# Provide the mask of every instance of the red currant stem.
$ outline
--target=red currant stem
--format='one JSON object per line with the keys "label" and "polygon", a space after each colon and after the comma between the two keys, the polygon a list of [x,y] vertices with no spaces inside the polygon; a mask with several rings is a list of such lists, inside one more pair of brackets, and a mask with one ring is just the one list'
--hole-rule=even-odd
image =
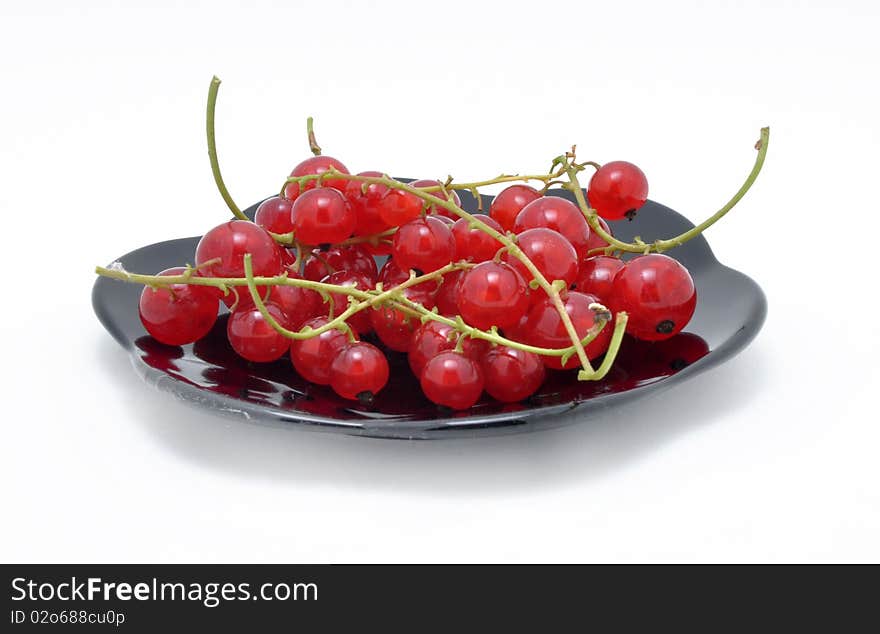
{"label": "red currant stem", "polygon": [[[192,277],[186,273],[178,275],[161,276],[132,273],[125,270],[117,263],[108,267],[97,266],[95,270],[96,274],[110,278],[152,287],[164,287],[176,284],[185,284],[216,287],[224,290],[230,287],[247,286],[247,279],[230,277]],[[254,277],[257,286],[269,286],[284,285],[310,289],[322,294],[339,293],[353,296],[358,299],[365,299],[371,296],[370,292],[350,287],[337,285],[297,278],[290,278],[286,274],[270,277]]]}
{"label": "red currant stem", "polygon": [[193,273],[201,269],[210,267],[221,262],[223,258],[217,257],[208,260],[194,267],[188,264],[185,267],[185,269],[182,275],[188,278],[192,276]]}
{"label": "red currant stem", "polygon": [[[365,243],[373,244],[375,246],[388,240],[384,239],[394,235],[396,228],[392,228],[379,233],[366,236],[356,236],[334,244],[336,246],[346,246]],[[295,240],[293,232],[283,233],[283,234],[268,232],[277,243],[284,246],[291,246],[311,250],[311,246],[303,244]]]}
{"label": "red currant stem", "polygon": [[[241,300],[241,296],[237,286],[233,286],[226,289],[224,295],[228,295],[230,292],[235,296],[235,300],[229,307],[229,311],[230,313],[234,312],[239,305]],[[265,295],[262,300],[267,302],[271,294],[272,287],[267,285]]]}
{"label": "red currant stem", "polygon": [[239,305],[241,297],[236,287],[228,287],[223,295],[228,295],[229,291],[230,292],[234,293],[235,299],[229,307],[230,313],[235,311]]}
{"label": "red currant stem", "polygon": [[559,180],[553,180],[546,183],[544,187],[540,190],[541,196],[546,195],[547,191],[554,185],[559,185],[564,187],[567,183],[567,181]]}
{"label": "red currant stem", "polygon": [[[479,217],[471,214],[451,201],[442,199],[431,194],[428,190],[433,188],[417,188],[385,176],[377,177],[344,174],[331,167],[320,175],[309,175],[287,178],[288,182],[296,182],[301,185],[311,180],[329,177],[383,185],[391,188],[403,190],[415,195],[425,201],[444,208],[460,218],[468,220],[470,226],[490,235],[508,248],[509,254],[521,261],[537,283],[551,299],[558,312],[562,323],[574,347],[582,368],[592,374],[593,370],[573,323],[558,292],[518,246],[514,240],[483,222]],[[433,189],[442,189],[443,186],[434,186]],[[568,168],[566,163],[562,169]]]}
{"label": "red currant stem", "polygon": [[[548,174],[516,175],[502,174],[494,178],[481,181],[457,183],[448,180],[444,184],[415,188],[419,192],[431,193],[446,190],[466,190],[472,192],[479,201],[478,188],[509,182],[517,182],[540,181],[546,185],[552,182],[563,185],[564,181],[553,181],[566,173],[563,166]],[[321,181],[327,178],[337,178],[338,172],[332,167],[329,171],[318,175],[306,175],[298,177],[289,177],[285,182],[281,190],[282,194],[288,183],[296,182],[301,185],[310,181]],[[366,184],[371,184],[376,181],[360,180],[369,177],[350,178],[349,180],[357,180]],[[429,202],[434,203],[437,197],[427,199],[421,197]],[[342,177],[352,176],[346,174]]]}
{"label": "red currant stem", "polygon": [[477,210],[480,212],[484,211],[483,202],[483,198],[477,187],[475,187],[469,190],[472,196],[476,199],[477,203]]}
{"label": "red currant stem", "polygon": [[377,246],[381,243],[390,241],[385,239],[393,236],[396,232],[398,228],[391,228],[380,233],[364,236],[355,236],[336,244],[339,246],[346,246],[358,244],[367,243]]}
{"label": "red currant stem", "polygon": [[[468,325],[458,316],[454,318],[442,316],[407,298],[403,297],[394,300],[395,304],[409,309],[421,316],[422,320],[430,320],[445,324],[457,331],[463,336],[484,340],[495,344],[530,352],[543,356],[550,356],[557,357],[570,356],[575,353],[575,346],[570,346],[563,348],[545,348],[533,346],[506,338],[493,331],[484,331]],[[580,341],[581,346],[586,346],[593,341],[601,329],[586,333]]]}
{"label": "red currant stem", "polygon": [[625,312],[618,312],[616,318],[615,325],[609,345],[602,362],[596,370],[591,374],[587,373],[582,369],[578,374],[578,380],[600,380],[604,378],[610,370],[616,358],[625,332],[628,319],[628,314]]}
{"label": "red currant stem", "polygon": [[293,232],[289,232],[280,234],[269,231],[267,231],[270,235],[279,245],[291,247],[300,244],[295,241]]}
{"label": "red currant stem", "polygon": [[[337,315],[335,313],[335,302],[331,301],[328,297],[324,297],[324,303],[329,303],[327,318],[333,321]],[[281,334],[286,334],[280,330],[280,325],[277,327],[272,323],[277,324],[277,322],[270,321],[270,325],[271,325]]]}
{"label": "red currant stem", "polygon": [[769,142],[769,126],[761,129],[760,137],[755,146],[758,152],[754,166],[742,186],[726,204],[713,215],[692,229],[674,238],[655,242],[658,252],[678,246],[699,235],[727,214],[747,193],[755,181],[763,166]]}
{"label": "red currant stem", "polygon": [[592,249],[587,252],[587,257],[590,257],[594,255],[605,255],[617,257],[622,257],[623,253],[610,244],[608,247],[601,247]]}
{"label": "red currant stem", "polygon": [[307,117],[307,132],[309,145],[310,149],[315,156],[320,156],[322,152],[321,147],[317,143],[314,131],[313,123],[313,117]]}
{"label": "red currant stem", "polygon": [[336,273],[337,269],[319,252],[313,252],[312,254],[320,263],[324,265],[324,266],[330,274]]}
{"label": "red currant stem", "polygon": [[[574,354],[574,346],[563,348],[542,348],[525,344],[503,337],[492,331],[483,331],[468,325],[460,318],[445,317],[403,296],[390,296],[385,300],[389,306],[415,318],[423,320],[433,320],[447,325],[462,335],[485,340],[495,344],[532,352],[539,355],[559,357]],[[156,288],[168,287],[177,284],[186,284],[215,287],[227,292],[237,292],[235,287],[248,286],[248,278],[227,278],[193,277],[186,272],[173,276],[146,275],[128,272],[117,264],[109,267],[95,267],[96,274],[109,278]],[[284,285],[310,289],[326,295],[331,293],[344,294],[359,300],[370,300],[385,292],[376,290],[366,291],[348,286],[340,286],[280,275],[272,277],[252,277],[254,286],[268,286]],[[391,293],[398,292],[403,288],[433,279],[452,270],[473,266],[468,263],[449,264],[437,271],[418,277],[414,277],[387,291]],[[580,342],[585,347],[596,337],[597,331],[588,333]],[[323,327],[311,331],[311,336],[316,336],[328,328]]]}
{"label": "red currant stem", "polygon": [[569,165],[566,171],[569,181],[566,186],[574,195],[591,228],[600,238],[608,243],[610,247],[603,247],[603,250],[612,247],[617,250],[634,253],[645,253],[655,252],[660,253],[681,245],[699,235],[727,214],[747,193],[757,178],[763,166],[769,144],[769,126],[761,129],[759,141],[754,145],[758,151],[754,165],[742,186],[725,205],[706,220],[680,235],[667,239],[659,239],[648,245],[639,239],[631,243],[623,242],[614,238],[600,226],[596,210],[589,207],[576,175],[577,171],[576,165]]}
{"label": "red currant stem", "polygon": [[577,332],[566,310],[565,305],[560,296],[558,291],[554,288],[544,288],[545,292],[549,295],[560,316],[560,318],[574,346],[576,353],[584,371],[592,373],[593,369],[587,356],[584,347],[580,342]]}
{"label": "red currant stem", "polygon": [[[253,275],[252,259],[251,254],[245,254],[243,261],[245,272],[245,280],[255,305],[266,320],[279,334],[292,339],[306,339],[320,334],[332,328],[341,329],[350,317],[359,312],[388,300],[403,297],[402,291],[412,286],[441,277],[445,274],[457,270],[474,266],[469,263],[450,264],[430,273],[419,276],[413,274],[405,281],[390,289],[381,291],[377,294],[367,294],[366,298],[359,301],[351,301],[351,295],[348,307],[337,316],[331,318],[328,323],[316,329],[296,332],[285,328],[272,317],[259,294],[258,284]],[[343,286],[325,285],[341,289],[348,288]]]}
{"label": "red currant stem", "polygon": [[215,136],[215,114],[216,102],[221,81],[218,77],[214,76],[211,81],[208,94],[206,124],[206,128],[209,160],[215,183],[220,193],[233,215],[240,220],[249,220],[232,199],[226,187],[221,174],[217,154]]}
{"label": "red currant stem", "polygon": [[[589,339],[584,345],[588,344],[603,331],[610,319],[610,314],[604,306],[594,304],[590,306],[595,315],[595,320],[593,325],[586,334],[585,339]],[[561,362],[563,366],[565,365],[574,353],[574,348],[570,346],[570,352],[566,354],[561,355]],[[599,309],[593,307],[598,305]]]}
{"label": "red currant stem", "polygon": [[[546,184],[556,178],[564,174],[564,170],[559,169],[549,174],[515,175],[502,174],[494,178],[481,181],[455,183],[449,180],[442,186],[447,190],[451,189],[456,190],[467,190],[473,192],[479,188],[501,183],[514,182],[540,181]],[[420,189],[427,192],[438,191],[442,187],[434,185]]]}
{"label": "red currant stem", "polygon": [[272,238],[280,245],[288,247],[301,247],[306,249],[310,249],[309,245],[305,245],[297,241],[294,236],[293,232],[282,233],[282,234],[267,231]]}
{"label": "red currant stem", "polygon": [[453,349],[453,351],[459,353],[463,353],[464,349],[464,345],[465,337],[459,336],[457,339]]}
{"label": "red currant stem", "polygon": [[453,177],[449,174],[446,181],[441,183],[439,186],[435,186],[437,191],[438,189],[445,199],[449,197],[448,188],[452,183]]}

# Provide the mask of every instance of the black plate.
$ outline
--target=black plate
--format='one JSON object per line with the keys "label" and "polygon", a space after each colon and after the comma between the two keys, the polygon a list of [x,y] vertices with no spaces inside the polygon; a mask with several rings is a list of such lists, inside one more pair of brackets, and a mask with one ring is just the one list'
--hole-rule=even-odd
{"label": "black plate", "polygon": [[[294,372],[288,358],[269,364],[252,364],[236,356],[225,339],[225,315],[205,339],[183,347],[165,346],[147,335],[136,312],[140,286],[99,277],[93,288],[93,307],[103,325],[131,356],[135,369],[149,383],[195,405],[265,423],[375,437],[432,439],[538,430],[589,418],[594,409],[611,407],[673,385],[725,361],[741,351],[755,336],[766,318],[766,299],[760,287],[750,278],[719,263],[702,236],[669,253],[689,268],[698,290],[698,305],[686,332],[656,345],[625,338],[613,371],[601,382],[577,382],[574,372],[550,372],[542,389],[525,403],[504,405],[485,397],[469,411],[452,414],[440,411],[423,397],[403,355],[390,353],[392,372],[389,384],[369,410],[338,397],[328,388],[308,384]],[[617,222],[611,229],[624,241],[640,234],[646,241],[679,234],[694,226],[684,216],[650,200],[632,222]],[[155,243],[117,258],[128,271],[152,274],[193,260],[197,237]],[[462,192],[463,208],[476,211],[476,200]],[[245,212],[252,217],[256,204]],[[484,206],[492,198],[484,195]]]}

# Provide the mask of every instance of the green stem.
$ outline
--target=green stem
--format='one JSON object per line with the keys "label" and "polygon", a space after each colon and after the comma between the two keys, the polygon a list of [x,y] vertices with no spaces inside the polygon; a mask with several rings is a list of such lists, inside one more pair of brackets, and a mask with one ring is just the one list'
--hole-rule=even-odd
{"label": "green stem", "polygon": [[[358,244],[368,243],[375,246],[383,242],[389,242],[387,238],[392,237],[397,230],[395,227],[379,233],[366,236],[355,236],[335,244],[335,246],[348,246]],[[281,245],[291,247],[299,247],[310,251],[314,246],[304,245],[296,241],[293,232],[281,234],[268,232],[277,243]]]}
{"label": "green stem", "polygon": [[307,246],[297,242],[294,238],[293,232],[291,232],[280,234],[267,231],[274,240],[280,245],[290,247],[297,247],[308,248]]}
{"label": "green stem", "polygon": [[450,190],[467,190],[472,192],[478,188],[499,184],[511,182],[517,182],[540,181],[546,185],[550,181],[562,175],[565,172],[561,169],[549,174],[519,175],[512,175],[502,174],[497,177],[480,181],[461,183],[448,182],[440,186],[431,186],[420,188],[422,191],[429,192],[439,191],[443,189]]}
{"label": "green stem", "polygon": [[618,353],[626,327],[629,315],[625,312],[619,312],[616,317],[615,325],[609,345],[602,362],[598,368],[591,374],[586,373],[582,370],[578,375],[578,380],[600,380],[604,378],[610,370]]}
{"label": "green stem", "polygon": [[[574,345],[563,348],[545,348],[533,346],[509,339],[490,331],[483,331],[474,327],[467,325],[460,316],[453,318],[442,316],[405,297],[401,300],[397,300],[399,304],[419,314],[422,318],[439,322],[449,326],[466,336],[487,341],[495,344],[530,352],[543,356],[569,357],[576,353]],[[600,320],[594,328],[589,331],[579,342],[581,346],[587,346],[598,336],[605,324],[605,320]],[[601,312],[606,310],[603,306]]]}
{"label": "green stem", "polygon": [[[432,279],[450,271],[473,266],[467,263],[458,263],[419,277],[414,277],[387,291],[370,290],[366,291],[347,286],[340,286],[282,275],[271,277],[217,278],[193,276],[194,269],[188,269],[179,275],[169,276],[147,275],[129,272],[117,267],[96,267],[95,272],[104,277],[155,288],[167,287],[177,284],[185,284],[214,287],[223,290],[252,285],[256,287],[283,285],[309,289],[325,294],[335,293],[347,295],[359,300],[375,300],[371,305],[383,302],[411,317],[422,320],[433,320],[447,325],[465,336],[485,340],[491,343],[531,352],[544,356],[569,356],[574,354],[574,347],[558,348],[542,348],[521,343],[501,336],[494,332],[483,331],[467,325],[461,318],[451,318],[440,315],[403,296],[394,296],[403,289]],[[601,330],[601,326],[588,333],[581,341],[582,346],[588,345]],[[309,336],[315,336],[336,325],[311,330]],[[381,294],[386,297],[377,299]],[[297,336],[293,338],[308,338]]]}
{"label": "green stem", "polygon": [[[232,287],[247,286],[247,278],[192,276],[192,269],[178,275],[163,276],[132,273],[117,267],[104,267],[98,266],[95,270],[96,274],[109,278],[152,287],[163,287],[178,284],[186,284],[219,288],[224,291]],[[372,295],[368,291],[298,278],[291,278],[283,274],[278,276],[268,277],[255,277],[256,285],[261,286],[272,286],[283,285],[309,289],[323,294],[340,293],[351,295],[359,299],[364,299]]]}
{"label": "green stem", "polygon": [[214,75],[209,88],[207,107],[206,126],[208,153],[212,172],[217,188],[233,215],[240,220],[249,220],[233,200],[226,187],[220,171],[217,155],[215,136],[215,110],[218,93],[221,80]]}
{"label": "green stem", "polygon": [[699,235],[723,217],[745,196],[757,178],[763,166],[769,143],[769,127],[761,128],[761,135],[755,146],[758,152],[754,166],[743,184],[730,200],[714,214],[698,225],[686,232],[672,239],[655,241],[654,245],[657,251],[661,252],[682,244]]}
{"label": "green stem", "polygon": [[380,233],[364,236],[354,236],[337,244],[340,246],[344,246],[367,243],[376,246],[382,242],[388,242],[387,238],[392,237],[396,232],[398,228],[391,228]]}
{"label": "green stem", "polygon": [[569,182],[565,187],[574,194],[577,203],[587,220],[592,230],[609,245],[605,250],[618,250],[626,252],[646,254],[652,252],[660,253],[681,245],[699,235],[727,214],[744,196],[749,190],[757,178],[763,166],[769,144],[769,127],[761,128],[760,137],[755,147],[758,151],[754,164],[744,183],[729,201],[709,218],[684,233],[669,239],[659,239],[649,244],[640,241],[629,243],[621,241],[613,237],[600,226],[596,210],[589,207],[577,177],[577,166],[570,164],[566,170]]}
{"label": "green stem", "polygon": [[322,150],[317,143],[314,131],[313,122],[313,117],[307,117],[307,132],[309,145],[310,149],[315,156],[321,155]]}

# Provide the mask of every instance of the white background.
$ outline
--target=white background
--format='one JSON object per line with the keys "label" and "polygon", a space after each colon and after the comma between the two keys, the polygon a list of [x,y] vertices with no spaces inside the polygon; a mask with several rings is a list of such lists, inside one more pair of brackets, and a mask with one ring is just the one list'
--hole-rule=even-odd
{"label": "white background", "polygon": [[[3,561],[274,562],[401,561],[880,561],[880,474],[878,288],[878,7],[876,2],[614,2],[521,3],[182,2],[3,2],[0,9],[0,205],[2,213],[2,435],[0,557]],[[759,126],[772,125],[772,140],[765,171],[745,201],[708,236],[720,260],[756,278],[769,295],[770,317],[755,343],[733,361],[660,396],[559,431],[473,441],[393,442],[259,428],[191,409],[139,382],[125,354],[102,329],[89,307],[93,267],[144,244],[202,233],[228,215],[212,183],[205,150],[203,114],[207,85],[214,72],[224,80],[218,108],[218,143],[227,183],[242,206],[273,192],[293,165],[306,156],[304,118],[314,113],[321,146],[355,170],[376,169],[399,175],[471,179],[508,171],[538,171],[575,141],[583,158],[632,160],[648,173],[652,196],[696,220],[716,209],[736,189],[752,164]]]}

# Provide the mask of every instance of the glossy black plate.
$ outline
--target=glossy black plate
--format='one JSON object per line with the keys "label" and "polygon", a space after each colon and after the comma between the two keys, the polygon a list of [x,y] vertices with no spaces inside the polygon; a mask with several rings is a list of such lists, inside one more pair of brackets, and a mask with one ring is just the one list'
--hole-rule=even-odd
{"label": "glossy black plate", "polygon": [[[253,364],[239,358],[228,345],[225,334],[226,316],[221,317],[210,335],[192,345],[177,347],[162,345],[145,333],[136,308],[142,287],[99,277],[93,288],[93,307],[103,325],[131,356],[134,367],[147,382],[189,403],[256,422],[382,438],[432,439],[538,430],[588,419],[597,408],[608,408],[671,386],[723,362],[740,352],[758,333],[766,317],[766,299],[760,287],[748,277],[719,263],[702,236],[669,253],[689,268],[698,289],[698,306],[686,332],[662,343],[649,344],[626,338],[612,372],[600,382],[577,382],[575,372],[550,372],[543,388],[526,402],[505,406],[486,396],[469,411],[458,413],[443,412],[424,398],[403,354],[389,353],[392,369],[390,382],[369,409],[337,397],[329,388],[308,384],[295,373],[287,357],[271,364]],[[198,237],[155,243],[117,258],[129,272],[152,273],[193,261]],[[632,222],[617,222],[611,229],[624,241],[640,234],[645,241],[679,234],[693,226],[685,217],[650,200]],[[475,212],[476,200],[462,192],[462,207]],[[246,211],[252,217],[256,205]],[[484,206],[492,198],[484,195]]]}

